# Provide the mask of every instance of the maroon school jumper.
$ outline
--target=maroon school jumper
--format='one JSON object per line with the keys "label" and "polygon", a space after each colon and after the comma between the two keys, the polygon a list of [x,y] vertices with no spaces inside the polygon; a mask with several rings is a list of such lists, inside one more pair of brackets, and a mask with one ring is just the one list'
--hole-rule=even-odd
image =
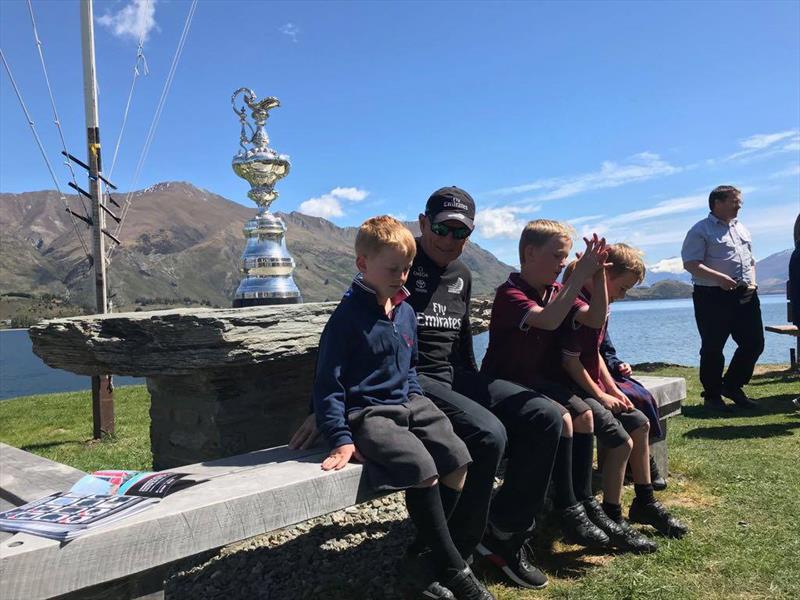
{"label": "maroon school jumper", "polygon": [[[531,327],[524,322],[534,306],[544,307],[555,298],[563,287],[557,282],[547,288],[542,298],[536,290],[525,282],[520,273],[513,273],[497,290],[491,313],[489,345],[480,370],[489,377],[504,379],[529,387],[534,387],[537,380],[546,379],[555,380],[560,370],[560,355],[556,342],[556,331]],[[578,305],[574,303],[569,318]]]}

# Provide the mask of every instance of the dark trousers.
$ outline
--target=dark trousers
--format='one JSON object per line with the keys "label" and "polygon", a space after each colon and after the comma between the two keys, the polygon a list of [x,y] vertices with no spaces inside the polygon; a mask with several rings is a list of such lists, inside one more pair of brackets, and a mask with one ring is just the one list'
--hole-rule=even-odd
{"label": "dark trousers", "polygon": [[[730,389],[738,389],[749,382],[756,363],[764,348],[764,337],[762,320],[758,295],[754,292],[749,297],[740,289],[728,292],[716,287],[694,286],[693,299],[696,322],[701,339],[700,360],[700,377],[706,396],[718,396],[723,385]],[[725,374],[723,349],[729,336],[736,342],[737,348]]]}
{"label": "dark trousers", "polygon": [[507,440],[504,426],[491,412],[464,394],[456,390],[456,384],[461,383],[458,389],[470,393],[469,386],[462,381],[463,377],[457,376],[452,385],[423,375],[419,375],[419,381],[425,394],[449,419],[457,436],[465,442],[473,461],[469,468],[461,496],[449,520],[448,525],[454,544],[463,557],[471,555],[482,537],[486,526],[495,476],[500,462],[504,454]]}
{"label": "dark trousers", "polygon": [[[466,429],[486,429],[490,422],[503,427],[508,439],[506,454],[508,459],[503,484],[491,503],[491,521],[502,530],[513,532],[525,531],[533,525],[535,516],[542,508],[549,484],[563,423],[561,408],[546,396],[514,383],[499,379],[491,380],[475,372],[456,371],[452,388],[443,393],[439,388],[448,388],[438,384],[428,387],[430,380],[421,381],[424,391],[445,414],[451,415],[449,406],[463,408],[465,401],[471,405],[470,410],[464,415],[457,414],[450,418],[457,435],[465,425],[458,423],[468,417],[473,419]],[[498,464],[493,465],[487,460],[485,466],[478,466],[479,461],[468,439],[461,436],[467,444],[473,459],[467,478],[468,485],[472,477],[476,477],[475,486],[486,486],[490,469],[492,482]],[[473,507],[469,507],[464,499],[467,489],[467,485],[456,510],[482,511],[484,506],[478,503],[485,496],[476,492]],[[452,523],[451,528],[454,537],[461,535]],[[502,453],[495,458],[499,464]],[[481,421],[474,420],[479,414]]]}

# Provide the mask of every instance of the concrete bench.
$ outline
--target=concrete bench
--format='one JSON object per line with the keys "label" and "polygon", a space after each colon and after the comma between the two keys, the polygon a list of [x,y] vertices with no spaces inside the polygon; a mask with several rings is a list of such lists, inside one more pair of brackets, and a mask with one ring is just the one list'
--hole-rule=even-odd
{"label": "concrete bench", "polygon": [[[63,595],[67,598],[109,598],[162,597],[163,581],[177,562],[247,538],[285,527],[366,501],[376,496],[362,478],[362,466],[352,464],[337,472],[322,472],[319,465],[324,455],[322,450],[294,451],[279,447],[175,468],[203,482],[168,496],[155,506],[137,515],[84,535],[66,544],[26,534],[8,536],[0,541],[0,585],[3,600],[46,598]],[[1,495],[18,505],[59,489],[66,489],[84,473],[3,445],[0,449]],[[687,392],[683,378],[640,377],[659,402],[665,433],[667,419],[680,413],[680,405]],[[667,472],[666,438],[654,444],[654,452],[663,473]],[[39,469],[46,469],[55,475],[43,483]]]}

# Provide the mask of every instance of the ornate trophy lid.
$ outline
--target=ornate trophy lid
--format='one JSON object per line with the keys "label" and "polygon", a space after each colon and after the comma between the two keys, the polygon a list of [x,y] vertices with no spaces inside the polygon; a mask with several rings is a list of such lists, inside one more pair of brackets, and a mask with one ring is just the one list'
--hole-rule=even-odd
{"label": "ornate trophy lid", "polygon": [[[251,189],[248,193],[248,197],[261,207],[267,208],[278,195],[274,188],[277,181],[288,174],[290,167],[289,156],[279,154],[269,147],[269,138],[265,129],[265,123],[269,116],[269,110],[280,106],[279,100],[271,96],[258,101],[255,92],[248,88],[243,87],[235,91],[231,99],[233,109],[239,118],[241,124],[240,143],[241,148],[232,160],[232,167],[235,173],[250,183]],[[237,109],[236,100],[242,93],[244,102],[250,109],[255,128],[248,122],[246,106]],[[249,139],[247,135],[247,127],[252,134]]]}

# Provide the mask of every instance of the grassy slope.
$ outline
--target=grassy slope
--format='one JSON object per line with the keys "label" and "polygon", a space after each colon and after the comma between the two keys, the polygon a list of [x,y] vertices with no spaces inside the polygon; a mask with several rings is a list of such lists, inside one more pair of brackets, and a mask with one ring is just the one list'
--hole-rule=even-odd
{"label": "grassy slope", "polygon": [[[692,534],[683,541],[662,541],[659,553],[645,557],[593,555],[557,543],[543,559],[552,584],[542,592],[521,591],[493,580],[492,589],[500,600],[535,598],[678,598],[800,598],[800,415],[791,408],[790,399],[800,392],[800,377],[775,370],[757,375],[747,391],[762,404],[752,416],[710,417],[698,406],[698,385],[696,369],[670,367],[653,373],[687,378],[689,393],[683,417],[670,421],[671,487],[660,498],[692,526]],[[103,467],[149,468],[148,395],[144,386],[121,388],[116,392],[117,436],[101,443],[91,442],[91,408],[88,393],[69,393],[0,402],[0,440],[87,471]],[[626,504],[632,491],[626,489]]]}

